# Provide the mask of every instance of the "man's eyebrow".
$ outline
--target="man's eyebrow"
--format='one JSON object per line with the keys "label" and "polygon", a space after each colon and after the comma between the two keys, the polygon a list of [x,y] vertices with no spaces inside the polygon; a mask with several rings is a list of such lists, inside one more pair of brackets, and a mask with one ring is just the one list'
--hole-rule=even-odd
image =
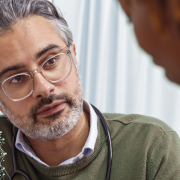
{"label": "man's eyebrow", "polygon": [[[14,65],[4,68],[0,73],[0,78],[6,73],[10,71],[17,70],[25,67],[25,65],[23,64],[16,64],[18,65]],[[52,49],[57,48],[61,49],[60,46],[53,44],[51,44],[49,45],[44,48],[39,52],[37,53],[36,57],[37,59],[47,52],[48,51]]]}
{"label": "man's eyebrow", "polygon": [[6,73],[10,71],[17,70],[25,67],[25,65],[21,64],[17,65],[15,65],[4,68],[0,73],[0,78]]}
{"label": "man's eyebrow", "polygon": [[52,49],[57,48],[61,49],[60,46],[53,44],[51,44],[49,45],[44,48],[39,52],[37,53],[36,57],[37,59],[41,57],[43,55],[48,51]]}

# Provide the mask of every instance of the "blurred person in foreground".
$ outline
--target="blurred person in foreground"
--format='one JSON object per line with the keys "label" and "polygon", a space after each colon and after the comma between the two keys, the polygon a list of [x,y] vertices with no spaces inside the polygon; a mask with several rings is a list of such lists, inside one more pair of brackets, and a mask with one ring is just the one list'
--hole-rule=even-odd
{"label": "blurred person in foreground", "polygon": [[153,57],[153,61],[158,65],[164,67],[168,79],[180,85],[180,0],[119,0],[125,12],[134,26],[135,33],[140,46],[149,54]]}
{"label": "blurred person in foreground", "polygon": [[[108,163],[108,154],[107,137],[103,128],[100,116],[95,113],[95,109],[87,102],[83,100],[83,92],[76,56],[76,49],[72,39],[72,35],[64,18],[51,3],[45,0],[0,0],[0,81],[1,85],[0,96],[0,108],[4,115],[0,117],[0,129],[1,139],[4,143],[0,143],[1,153],[3,159],[0,163],[3,178],[7,179],[13,171],[15,176],[10,179],[19,180],[30,179],[35,180],[74,179],[79,180],[90,179],[105,180]],[[112,164],[110,178],[112,180],[119,179],[126,180],[149,180],[153,179],[160,180],[180,180],[180,141],[178,135],[169,127],[164,123],[154,118],[138,115],[108,114],[103,114],[110,131],[112,142]],[[28,178],[23,178],[24,174]]]}

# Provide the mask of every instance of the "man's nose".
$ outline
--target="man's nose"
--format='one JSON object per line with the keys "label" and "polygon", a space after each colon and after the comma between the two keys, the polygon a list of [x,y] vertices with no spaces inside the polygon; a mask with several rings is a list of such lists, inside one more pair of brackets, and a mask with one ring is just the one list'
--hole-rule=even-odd
{"label": "man's nose", "polygon": [[34,84],[33,91],[32,96],[33,94],[33,98],[39,99],[45,97],[43,98],[48,98],[50,95],[54,93],[54,89],[55,89],[54,85],[45,79],[41,73],[35,73],[33,76]]}

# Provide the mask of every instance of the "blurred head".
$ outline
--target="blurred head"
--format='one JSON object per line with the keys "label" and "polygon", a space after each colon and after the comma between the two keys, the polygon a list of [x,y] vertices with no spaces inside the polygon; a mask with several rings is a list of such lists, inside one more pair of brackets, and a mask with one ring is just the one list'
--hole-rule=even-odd
{"label": "blurred head", "polygon": [[130,19],[134,26],[135,33],[140,46],[148,53],[153,57],[153,61],[158,65],[164,67],[166,72],[166,76],[172,81],[180,84],[180,33],[179,29],[180,19],[180,0],[119,0],[123,8],[127,15]]}
{"label": "blurred head", "polygon": [[[45,0],[0,0],[0,81],[1,85],[0,94],[0,109],[8,117],[12,124],[13,124],[24,132],[28,136],[32,138],[46,141],[56,139],[61,137],[73,129],[82,115],[83,95],[81,81],[78,73],[76,55],[75,45],[72,44],[72,35],[65,20],[62,16],[51,3]],[[33,90],[29,95],[25,92],[29,92],[27,87]],[[3,87],[8,92],[6,95],[3,91]],[[6,87],[2,84],[6,81]],[[65,67],[70,67],[67,71]],[[9,86],[12,91],[8,91]],[[57,73],[60,77],[56,77]],[[27,95],[27,97],[23,99]]]}

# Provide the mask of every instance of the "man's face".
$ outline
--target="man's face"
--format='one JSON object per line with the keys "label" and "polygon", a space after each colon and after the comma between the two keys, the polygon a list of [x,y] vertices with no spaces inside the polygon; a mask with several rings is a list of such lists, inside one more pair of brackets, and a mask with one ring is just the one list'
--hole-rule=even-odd
{"label": "man's face", "polygon": [[[123,0],[119,0],[123,8],[130,18],[134,26],[135,33],[140,46],[149,54],[153,57],[153,61],[158,65],[164,67],[166,71],[166,75],[170,80],[180,84],[180,59],[179,61],[180,55],[180,48],[179,41],[178,43],[179,38],[177,34],[173,37],[172,35],[168,34],[167,36],[162,35],[161,32],[157,32],[154,28],[151,21],[156,21],[156,19],[152,19],[151,13],[151,9],[149,9],[149,8],[146,1],[130,0],[129,1]],[[167,23],[169,22],[168,19],[172,20],[171,19],[171,11],[167,14],[169,15],[166,22]],[[156,7],[154,8],[158,11]]]}
{"label": "man's face", "polygon": [[[1,109],[8,117],[13,124],[24,132],[29,137],[44,140],[53,140],[61,137],[72,129],[78,121],[82,113],[82,88],[80,78],[71,56],[72,69],[70,75],[65,79],[57,83],[51,83],[44,78],[40,73],[35,73],[33,76],[33,93],[28,97],[23,100],[15,102],[6,97],[2,91],[0,91]],[[40,16],[31,16],[33,17],[18,21],[12,30],[9,30],[0,36],[0,72],[5,69],[9,70],[0,77],[1,82],[8,77],[18,73],[33,71],[41,66],[42,63],[50,57],[58,53],[63,49],[68,49],[66,45],[60,37],[50,21]],[[73,45],[71,49],[76,49]]]}

